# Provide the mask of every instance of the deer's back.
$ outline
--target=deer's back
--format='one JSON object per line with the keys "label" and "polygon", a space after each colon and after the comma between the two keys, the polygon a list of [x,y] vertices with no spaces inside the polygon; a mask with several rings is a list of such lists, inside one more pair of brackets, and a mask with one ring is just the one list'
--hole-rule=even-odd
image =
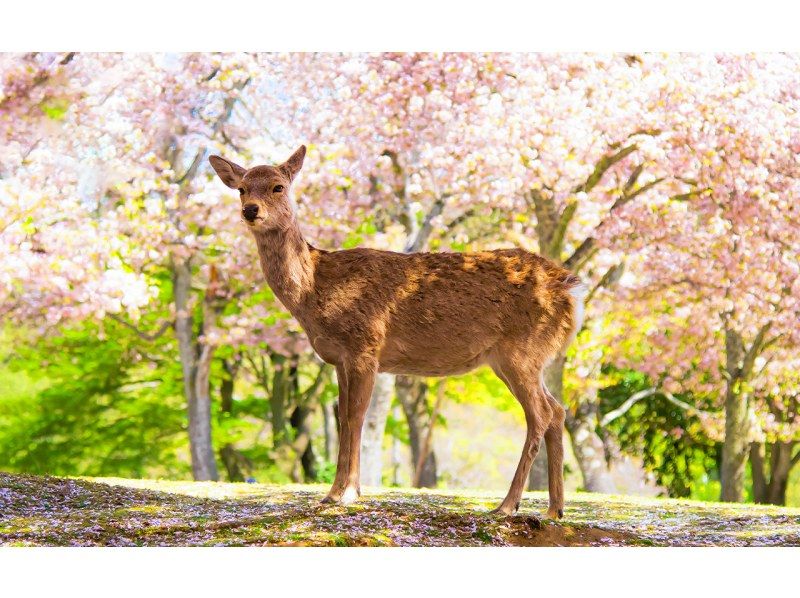
{"label": "deer's back", "polygon": [[563,284],[570,272],[542,257],[520,249],[499,250],[476,253],[427,253],[405,254],[361,248],[349,250],[317,253],[313,291],[299,318],[313,342],[315,337],[335,339],[350,351],[374,351],[379,358],[381,370],[420,375],[441,375],[467,371],[480,364],[498,344],[525,340],[548,334],[562,324],[560,314],[572,309]]}

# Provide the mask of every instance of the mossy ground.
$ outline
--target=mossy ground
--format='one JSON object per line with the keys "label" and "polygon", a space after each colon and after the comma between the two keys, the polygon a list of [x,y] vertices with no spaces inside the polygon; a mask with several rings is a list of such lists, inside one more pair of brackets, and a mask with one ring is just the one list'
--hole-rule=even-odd
{"label": "mossy ground", "polygon": [[555,522],[537,518],[547,509],[546,493],[526,492],[518,516],[502,517],[487,514],[503,498],[496,493],[455,491],[423,491],[391,489],[366,489],[358,503],[345,507],[318,504],[328,487],[320,485],[268,485],[117,479],[71,479],[0,473],[0,545],[23,546],[413,546],[800,546],[800,509],[574,493],[568,495],[564,521]]}

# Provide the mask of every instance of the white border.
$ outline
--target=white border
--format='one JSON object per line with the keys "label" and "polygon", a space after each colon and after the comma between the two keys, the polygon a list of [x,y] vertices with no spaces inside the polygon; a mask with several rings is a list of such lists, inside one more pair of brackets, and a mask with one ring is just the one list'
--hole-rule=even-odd
{"label": "white border", "polygon": [[139,0],[126,3],[110,2],[33,0],[4,3],[0,28],[0,48],[4,51],[221,51],[389,51],[450,50],[469,51],[790,51],[800,49],[800,38],[797,34],[798,2],[771,0],[591,0],[394,0],[385,2],[358,0],[300,0],[279,2],[232,0]]}
{"label": "white border", "polygon": [[787,595],[794,584],[791,579],[799,550],[793,549],[565,548],[545,549],[534,548],[442,549],[386,548],[158,549],[127,548],[105,549],[66,549],[0,548],[4,596],[140,596],[145,592],[151,596],[299,596],[356,598],[364,596],[385,598],[419,596],[546,596],[637,597],[718,596],[730,590],[734,596],[760,596]]}
{"label": "white border", "polygon": [[[800,49],[798,9],[788,2],[683,0],[528,1],[520,0],[404,0],[379,3],[349,0],[278,2],[139,0],[131,3],[41,0],[4,3],[0,25],[0,51],[216,51],[373,51],[450,50],[473,51],[791,51]],[[212,595],[362,596],[459,595],[507,596],[512,592],[535,595],[634,596],[717,595],[732,589],[734,595],[768,595],[786,592],[800,552],[795,549],[171,549],[6,549],[0,549],[3,595],[140,596],[145,589],[153,595],[197,596]]]}

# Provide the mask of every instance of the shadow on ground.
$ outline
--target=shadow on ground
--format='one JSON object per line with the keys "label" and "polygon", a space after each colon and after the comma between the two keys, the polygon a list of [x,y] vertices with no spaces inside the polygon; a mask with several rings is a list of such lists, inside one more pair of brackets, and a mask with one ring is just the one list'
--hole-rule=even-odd
{"label": "shadow on ground", "polygon": [[502,498],[492,493],[447,491],[367,490],[358,503],[345,507],[318,504],[328,487],[316,485],[272,485],[113,479],[69,479],[0,473],[0,544],[23,546],[526,546],[800,546],[800,509],[607,496],[579,493],[568,496],[564,522],[541,520],[535,515],[547,509],[545,493],[526,493],[518,516],[500,517],[487,514]]}

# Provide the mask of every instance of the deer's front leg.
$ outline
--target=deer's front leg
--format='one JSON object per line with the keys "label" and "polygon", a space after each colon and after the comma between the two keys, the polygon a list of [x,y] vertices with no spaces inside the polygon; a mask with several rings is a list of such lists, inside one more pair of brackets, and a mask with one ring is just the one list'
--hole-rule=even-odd
{"label": "deer's front leg", "polygon": [[338,405],[338,429],[339,441],[336,472],[334,481],[330,491],[322,501],[324,504],[341,502],[346,486],[348,456],[349,448],[348,435],[344,432],[347,428],[348,416],[348,392],[346,370],[340,365],[336,365],[337,378],[337,382],[339,390]]}
{"label": "deer's front leg", "polygon": [[339,399],[339,450],[335,480],[330,492],[322,502],[327,503],[342,503],[347,504],[354,501],[360,494],[360,446],[363,423],[371,397],[377,365],[372,359],[360,359],[337,366],[340,390]]}

